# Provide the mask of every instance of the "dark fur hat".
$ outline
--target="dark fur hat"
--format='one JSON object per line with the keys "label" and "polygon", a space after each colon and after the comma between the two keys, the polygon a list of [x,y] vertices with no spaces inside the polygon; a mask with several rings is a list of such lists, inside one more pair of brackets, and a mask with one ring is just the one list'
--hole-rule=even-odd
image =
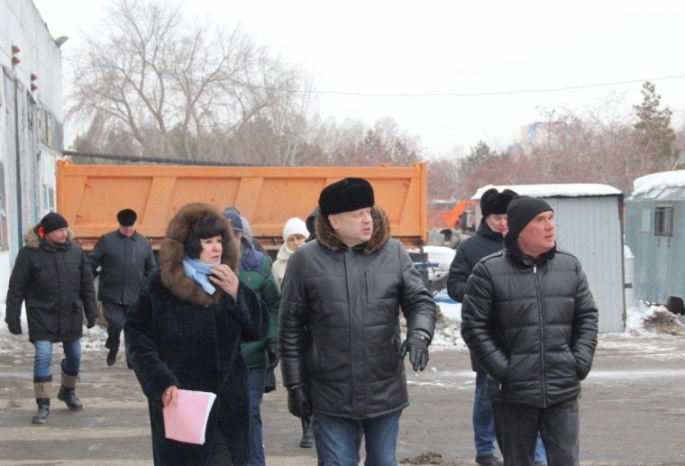
{"label": "dark fur hat", "polygon": [[117,219],[120,225],[126,227],[131,226],[135,224],[137,220],[137,215],[135,211],[131,209],[123,209],[117,213]]}
{"label": "dark fur hat", "polygon": [[508,189],[503,190],[500,194],[496,188],[491,188],[486,191],[483,194],[480,201],[481,211],[484,218],[492,214],[500,214],[498,215],[506,214],[509,203],[517,194],[513,191]]}
{"label": "dark fur hat", "polygon": [[330,215],[357,210],[362,208],[373,207],[375,203],[373,188],[369,182],[361,178],[345,178],[330,185],[324,188],[320,194],[319,203],[321,213],[325,219]]}

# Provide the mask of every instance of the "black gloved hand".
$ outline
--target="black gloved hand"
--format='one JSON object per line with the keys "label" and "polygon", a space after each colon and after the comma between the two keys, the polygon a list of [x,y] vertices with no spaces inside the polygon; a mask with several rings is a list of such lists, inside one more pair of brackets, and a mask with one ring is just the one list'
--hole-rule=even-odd
{"label": "black gloved hand", "polygon": [[271,370],[275,369],[279,361],[279,356],[277,346],[277,340],[274,338],[266,341],[266,353],[268,361],[267,370]]}
{"label": "black gloved hand", "polygon": [[22,328],[20,323],[14,323],[16,324],[8,323],[8,328],[11,334],[18,335],[22,334]]}
{"label": "black gloved hand", "polygon": [[97,320],[97,316],[96,315],[92,315],[87,317],[87,328],[89,329],[93,328],[96,324]]}
{"label": "black gloved hand", "polygon": [[303,385],[296,385],[288,389],[288,409],[291,414],[304,420],[308,421],[312,414],[312,409],[307,388]]}
{"label": "black gloved hand", "polygon": [[408,334],[406,339],[401,346],[400,357],[404,358],[408,351],[410,361],[413,366],[414,371],[423,371],[425,368],[429,359],[429,354],[428,350],[429,342],[428,338],[421,331],[413,331]]}

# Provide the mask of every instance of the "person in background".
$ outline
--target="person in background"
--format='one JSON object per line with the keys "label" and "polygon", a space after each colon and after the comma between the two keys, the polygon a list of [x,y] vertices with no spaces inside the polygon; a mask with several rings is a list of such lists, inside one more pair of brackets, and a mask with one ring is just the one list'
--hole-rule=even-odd
{"label": "person in background", "polygon": [[44,424],[49,420],[52,385],[51,365],[53,343],[61,342],[65,356],[61,363],[61,385],[57,396],[72,411],[83,410],[83,404],[75,393],[80,368],[82,351],[80,340],[83,332],[84,310],[88,328],[94,327],[97,320],[97,307],[92,274],[84,252],[79,245],[71,242],[73,235],[65,218],[60,214],[52,212],[44,216],[39,224],[29,230],[25,236],[25,246],[20,249],[10,278],[6,300],[6,322],[11,333],[15,335],[22,335],[21,318],[22,304],[25,303],[28,325],[29,339],[35,346],[33,385],[38,410],[31,420],[35,424]]}
{"label": "person in background", "polygon": [[[304,221],[299,218],[295,217],[287,220],[283,228],[283,243],[279,250],[276,260],[273,266],[273,272],[280,291],[285,274],[287,264],[292,254],[304,244],[310,234]],[[310,448],[314,446],[314,438],[310,420],[308,419],[302,419],[302,437],[300,443],[300,448]]]}
{"label": "person in background", "polygon": [[309,232],[305,223],[302,219],[295,217],[287,220],[283,228],[283,243],[279,250],[276,260],[273,265],[273,274],[280,291],[285,273],[287,264],[290,258],[295,251],[305,244],[306,240],[309,235]]}
{"label": "person in background", "polygon": [[[159,254],[160,269],[150,275],[127,313],[124,324],[126,350],[136,376],[148,400],[154,461],[156,466],[223,466],[228,465],[243,466],[249,464],[256,452],[254,429],[250,414],[248,368],[240,350],[240,340],[260,340],[266,335],[269,324],[268,312],[263,302],[252,289],[237,278],[239,255],[237,242],[233,241],[229,225],[216,208],[208,204],[194,203],[183,206],[170,221]],[[218,395],[207,420],[206,441],[202,446],[165,439],[163,407],[177,404],[179,389],[211,392]]]}
{"label": "person in background", "polygon": [[117,213],[118,229],[102,236],[88,255],[88,261],[95,277],[99,275],[98,298],[102,303],[107,326],[108,338],[104,346],[109,350],[106,361],[108,366],[114,365],[120,346],[120,337],[126,311],[135,299],[147,276],[157,269],[156,263],[150,241],[136,231],[137,213],[130,209],[123,209]]}
{"label": "person in background", "polygon": [[259,240],[254,237],[248,219],[241,215],[238,209],[233,206],[229,206],[221,213],[225,217],[230,212],[236,213],[240,217],[243,229],[242,236],[248,238],[252,243],[253,248],[257,251],[261,253],[272,263],[271,257],[263,246]]}
{"label": "person in background", "polygon": [[225,208],[222,215],[230,221],[233,237],[236,243],[240,245],[240,257],[238,279],[249,287],[265,302],[269,315],[269,331],[262,339],[241,343],[242,352],[248,364],[251,408],[251,415],[254,426],[255,441],[257,453],[248,464],[252,466],[265,466],[265,461],[262,433],[262,426],[260,406],[266,388],[265,384],[267,371],[273,371],[278,363],[278,354],[276,341],[280,293],[272,272],[269,260],[261,253],[255,250],[250,239],[243,236],[243,227],[242,220],[238,214]]}
{"label": "person in background", "polygon": [[[507,223],[507,208],[512,198],[518,194],[513,191],[506,189],[501,192],[492,187],[483,193],[480,200],[482,218],[476,233],[461,243],[450,267],[447,288],[449,296],[457,302],[463,302],[467,281],[475,265],[486,256],[502,250],[504,238],[508,230]],[[474,354],[470,352],[472,369],[476,374],[476,381],[473,414],[474,441],[476,450],[476,463],[485,466],[500,466],[503,460],[496,456],[495,442],[496,438],[493,419],[492,405],[487,397],[486,388],[487,374],[477,361]],[[542,466],[546,465],[546,455],[542,439],[538,436],[535,458],[535,466]]]}
{"label": "person in background", "polygon": [[[315,417],[313,424],[317,451],[324,464],[357,464],[356,425],[362,423],[366,442],[366,465],[397,465],[396,450],[400,415],[409,403],[403,359],[407,353],[415,371],[426,369],[436,318],[436,307],[403,245],[389,236],[389,222],[382,210],[375,205],[373,188],[367,180],[347,177],[324,188],[319,199],[320,212],[316,219],[317,238],[298,249],[289,260],[282,288],[278,335],[283,384],[288,390],[288,409],[294,415],[302,419]],[[402,343],[398,309],[406,316],[408,337]]]}
{"label": "person in background", "polygon": [[589,373],[597,343],[598,311],[589,288],[587,279],[577,258],[556,247],[553,208],[543,200],[525,196],[516,196],[507,207],[508,231],[504,239],[504,249],[481,260],[474,268],[468,279],[462,307],[462,337],[488,375],[486,389],[493,407],[495,431],[506,466],[526,466],[535,462],[536,439],[539,431],[545,444],[547,460],[550,465],[577,466],[579,459],[579,424],[578,401],[581,391],[580,383]]}

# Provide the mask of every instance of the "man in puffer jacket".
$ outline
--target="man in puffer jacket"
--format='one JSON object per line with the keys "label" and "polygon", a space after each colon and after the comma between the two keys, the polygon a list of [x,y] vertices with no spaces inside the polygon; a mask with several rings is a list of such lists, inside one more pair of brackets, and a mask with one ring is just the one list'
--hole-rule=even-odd
{"label": "man in puffer jacket", "polygon": [[[289,260],[282,288],[278,335],[283,383],[288,389],[288,408],[293,415],[305,419],[314,414],[313,426],[318,454],[325,464],[357,464],[355,441],[357,423],[362,423],[365,437],[367,465],[397,465],[396,449],[399,420],[403,409],[409,404],[403,358],[408,352],[415,371],[425,369],[428,359],[428,347],[432,339],[436,318],[436,306],[402,244],[389,236],[388,218],[375,204],[373,189],[367,181],[359,178],[346,178],[324,188],[319,199],[320,212],[316,219],[316,239],[299,248]],[[407,323],[407,339],[401,343],[399,308],[405,316]]]}
{"label": "man in puffer jacket", "polygon": [[462,337],[488,375],[487,389],[493,408],[496,435],[504,457],[505,466],[533,465],[538,428],[546,447],[548,464],[577,466],[579,454],[579,429],[578,400],[581,390],[580,382],[590,371],[597,342],[598,312],[585,275],[577,258],[567,252],[556,248],[553,210],[547,202],[526,196],[517,196],[510,202],[507,211],[509,229],[504,241],[504,251],[488,256],[477,264],[468,280],[462,308]]}
{"label": "man in puffer jacket", "polygon": [[31,422],[35,424],[44,424],[49,418],[52,387],[52,375],[50,369],[53,343],[62,342],[65,356],[61,364],[61,384],[57,399],[65,402],[71,411],[83,410],[83,405],[75,393],[82,353],[80,341],[84,319],[84,310],[87,320],[87,327],[92,328],[97,322],[97,308],[92,274],[84,252],[79,245],[71,242],[72,233],[65,218],[57,213],[51,212],[26,234],[25,245],[19,252],[10,278],[6,301],[6,322],[11,333],[17,335],[22,334],[20,317],[23,302],[26,308],[29,338],[35,347],[34,376],[34,389],[38,410]]}

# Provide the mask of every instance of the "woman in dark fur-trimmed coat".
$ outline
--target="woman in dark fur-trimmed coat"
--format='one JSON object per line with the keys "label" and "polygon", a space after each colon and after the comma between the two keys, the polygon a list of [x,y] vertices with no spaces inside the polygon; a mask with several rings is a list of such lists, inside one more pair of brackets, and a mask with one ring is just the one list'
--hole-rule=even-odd
{"label": "woman in dark fur-trimmed coat", "polygon": [[[254,453],[254,437],[249,412],[248,370],[240,349],[240,340],[260,340],[268,330],[269,316],[265,305],[250,288],[239,282],[236,275],[239,257],[237,244],[232,240],[229,224],[214,207],[206,204],[189,204],[180,209],[169,224],[166,237],[160,248],[160,270],[150,275],[127,314],[124,328],[127,353],[143,391],[148,398],[155,466],[182,466],[219,464],[216,459],[219,451],[228,449],[233,465],[246,465]],[[218,396],[209,416],[205,445],[194,445],[165,439],[163,407],[177,401],[178,389],[196,390],[213,392]],[[195,264],[196,269],[188,270],[188,264]],[[203,269],[201,262],[210,269]]]}

